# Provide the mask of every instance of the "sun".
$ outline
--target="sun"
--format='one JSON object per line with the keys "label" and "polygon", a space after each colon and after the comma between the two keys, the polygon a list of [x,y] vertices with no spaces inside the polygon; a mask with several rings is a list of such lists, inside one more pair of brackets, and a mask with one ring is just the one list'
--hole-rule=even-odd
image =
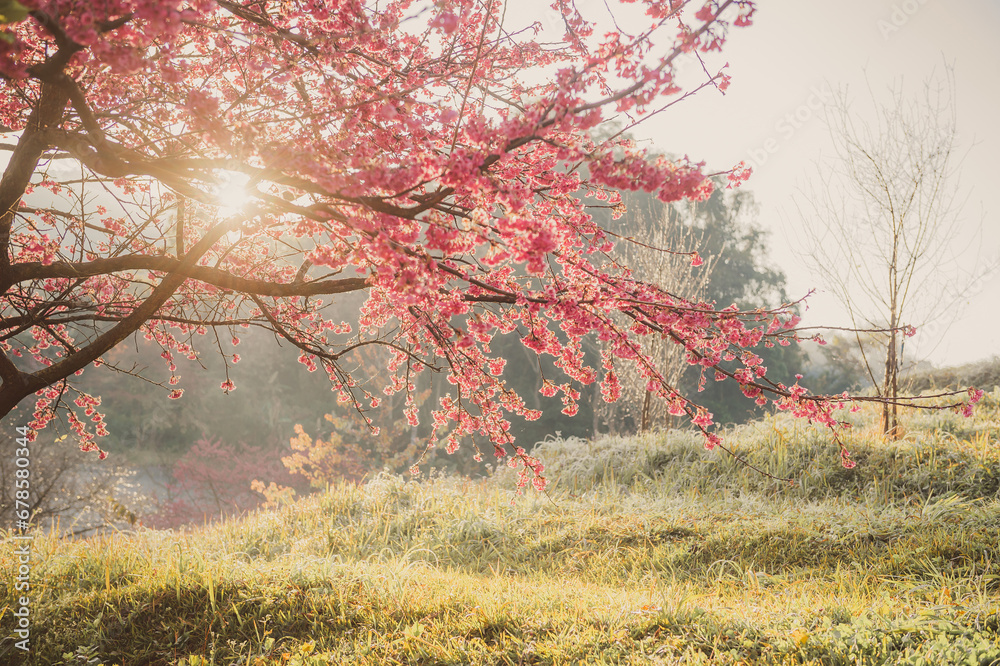
{"label": "sun", "polygon": [[234,171],[224,170],[219,173],[220,183],[215,194],[220,216],[228,217],[244,209],[250,198],[247,187],[250,177],[243,173]]}

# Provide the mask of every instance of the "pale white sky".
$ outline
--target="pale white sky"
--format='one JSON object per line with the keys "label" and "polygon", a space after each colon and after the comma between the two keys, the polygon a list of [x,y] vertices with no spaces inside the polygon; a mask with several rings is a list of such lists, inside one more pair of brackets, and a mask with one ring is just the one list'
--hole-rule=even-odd
{"label": "pale white sky", "polygon": [[[634,134],[651,139],[663,151],[706,160],[712,169],[725,169],[742,160],[758,162],[748,185],[761,208],[759,221],[771,231],[771,255],[788,273],[790,295],[799,296],[823,285],[796,256],[795,226],[802,224],[791,198],[820,155],[831,151],[825,124],[809,107],[826,88],[847,84],[859,98],[867,94],[866,79],[876,91],[903,77],[904,88],[916,93],[933,68],[941,73],[944,61],[954,64],[960,154],[968,153],[962,168],[961,185],[971,191],[965,211],[968,230],[983,221],[983,255],[1000,253],[1000,209],[990,195],[996,186],[1000,133],[997,122],[1000,105],[1000,39],[1000,3],[995,0],[795,0],[761,0],[753,27],[734,31],[721,60],[730,62],[731,86],[724,97],[711,89],[638,127]],[[954,317],[954,323],[929,357],[937,366],[984,360],[1000,352],[1000,274],[995,273]],[[820,292],[810,300],[805,324],[846,325],[846,316],[832,296]],[[914,340],[923,351],[936,346],[930,336],[941,329],[919,333]]]}

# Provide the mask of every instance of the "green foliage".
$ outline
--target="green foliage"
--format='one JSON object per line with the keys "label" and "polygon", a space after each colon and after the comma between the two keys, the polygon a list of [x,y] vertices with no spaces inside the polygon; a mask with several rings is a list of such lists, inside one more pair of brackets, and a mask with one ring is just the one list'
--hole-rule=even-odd
{"label": "green foliage", "polygon": [[[735,303],[741,310],[769,309],[787,302],[784,273],[770,262],[767,252],[767,233],[756,221],[757,209],[751,191],[727,189],[720,180],[711,196],[704,203],[673,204],[672,218],[694,230],[701,239],[700,246],[683,250],[697,250],[701,256],[715,258],[703,298],[721,308]],[[743,423],[767,412],[745,397],[734,381],[714,382],[710,376],[703,391],[698,390],[701,377],[697,368],[689,368],[681,381],[681,391],[706,407],[720,424]],[[640,235],[636,226],[641,218],[660,219],[664,204],[645,193],[626,193],[622,195],[628,211],[618,222],[607,221],[615,233],[622,236]],[[754,352],[762,357],[771,377],[791,385],[795,374],[801,372],[806,360],[801,348],[795,345],[768,348],[761,344]]]}
{"label": "green foliage", "polygon": [[[229,340],[220,340],[219,347],[224,354],[206,354],[193,361],[175,356],[179,385],[168,386],[169,374],[159,346],[138,340],[135,349],[118,348],[107,355],[107,362],[123,371],[142,370],[144,375],[162,386],[112,372],[86,373],[81,377],[80,388],[102,397],[101,410],[105,413],[111,434],[105,447],[110,453],[133,452],[141,454],[158,453],[170,461],[184,454],[193,442],[203,437],[270,447],[287,442],[297,422],[308,428],[319,428],[334,402],[328,379],[319,373],[307,374],[297,361],[298,353],[288,348],[275,348],[273,338],[264,332],[238,330],[240,345],[232,345]],[[230,377],[237,389],[226,395],[220,388],[219,377]],[[168,400],[169,388],[182,388],[185,394],[178,400]],[[234,354],[241,356],[238,363],[231,362]]]}
{"label": "green foliage", "polygon": [[[767,233],[756,221],[757,211],[752,192],[745,190],[727,190],[720,184],[708,200],[695,209],[693,224],[704,233],[704,242],[698,251],[704,256],[717,257],[706,290],[707,299],[722,307],[735,303],[742,311],[776,307],[790,300],[785,290],[785,273],[775,267],[768,256]],[[683,388],[713,413],[717,422],[724,424],[742,423],[762,415],[768,411],[746,399],[734,381],[716,383],[709,377],[703,393],[696,393],[701,377],[695,368],[686,373]],[[768,347],[760,346],[753,351],[762,357],[771,377],[790,385],[794,382],[794,375],[802,371],[806,359],[799,345]]]}
{"label": "green foliage", "polygon": [[708,296],[722,308],[734,303],[744,310],[774,306],[786,301],[784,272],[770,264],[767,254],[767,232],[755,222],[757,211],[752,192],[745,190],[727,190],[720,181],[708,200],[697,205],[692,223],[704,232],[704,240],[699,252],[706,256],[715,256],[719,258],[710,280]]}
{"label": "green foliage", "polygon": [[0,24],[8,24],[20,22],[26,18],[29,10],[16,0],[0,0]]}

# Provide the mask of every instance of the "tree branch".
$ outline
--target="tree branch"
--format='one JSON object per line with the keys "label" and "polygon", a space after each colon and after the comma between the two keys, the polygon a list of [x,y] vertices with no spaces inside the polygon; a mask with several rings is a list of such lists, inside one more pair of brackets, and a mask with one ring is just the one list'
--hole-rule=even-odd
{"label": "tree branch", "polygon": [[127,271],[145,270],[162,272],[188,279],[193,279],[235,292],[275,297],[328,295],[360,290],[368,287],[366,278],[346,278],[282,284],[243,278],[218,268],[192,264],[186,259],[182,261],[170,256],[144,255],[126,255],[121,257],[101,258],[82,263],[56,262],[46,265],[36,262],[16,264],[11,269],[12,283],[53,278],[81,278]]}

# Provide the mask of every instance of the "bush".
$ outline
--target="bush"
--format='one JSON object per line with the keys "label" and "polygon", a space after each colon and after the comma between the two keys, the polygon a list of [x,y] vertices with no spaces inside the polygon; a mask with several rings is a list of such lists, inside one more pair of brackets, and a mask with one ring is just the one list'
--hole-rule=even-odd
{"label": "bush", "polygon": [[[276,451],[244,445],[237,447],[210,438],[202,438],[175,464],[172,473],[174,482],[167,485],[168,499],[148,521],[152,526],[160,528],[175,527],[195,522],[243,514],[263,504],[268,497],[263,489],[264,483],[270,483],[276,488],[297,485],[287,470],[283,468]],[[261,490],[254,490],[255,481],[259,481]]]}

